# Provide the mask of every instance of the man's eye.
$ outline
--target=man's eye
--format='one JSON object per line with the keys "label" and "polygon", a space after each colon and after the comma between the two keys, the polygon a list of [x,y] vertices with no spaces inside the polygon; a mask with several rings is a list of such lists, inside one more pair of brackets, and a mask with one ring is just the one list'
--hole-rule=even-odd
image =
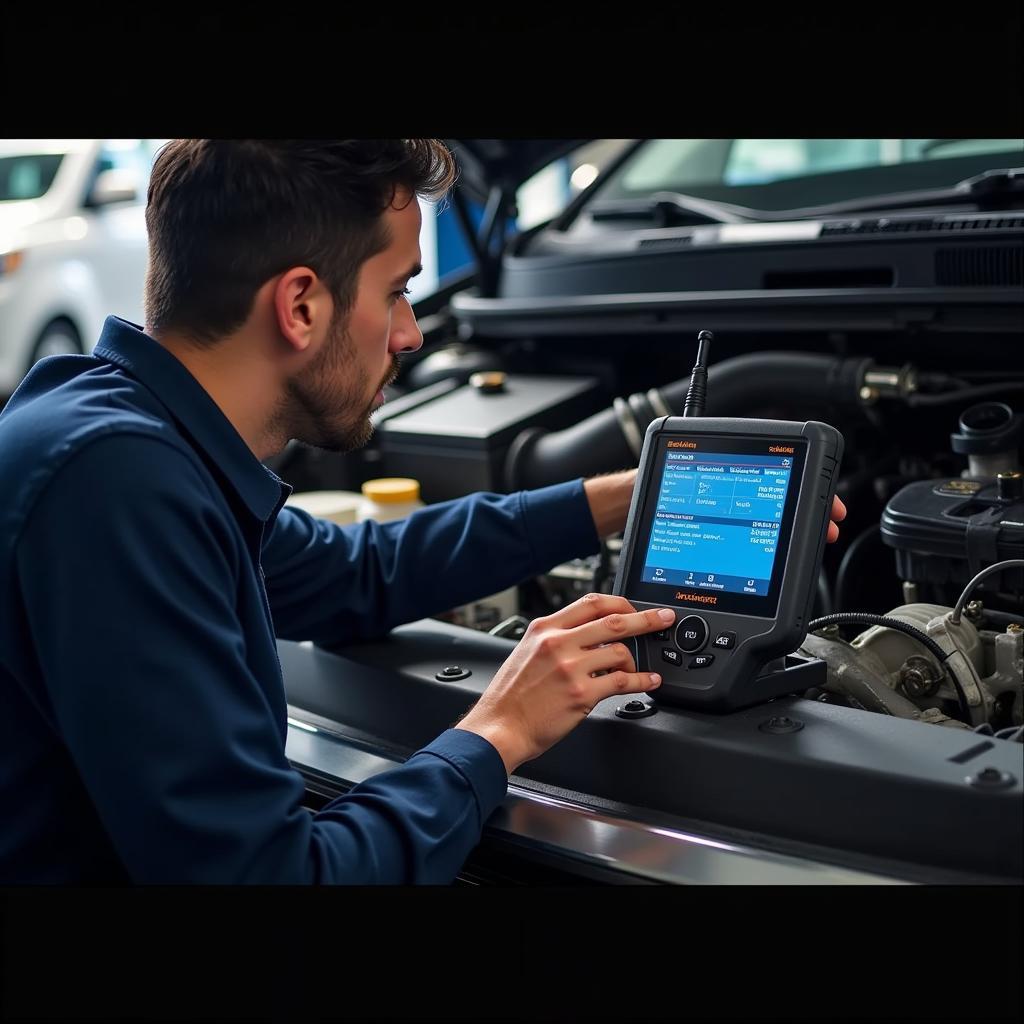
{"label": "man's eye", "polygon": [[410,288],[404,288],[400,290],[393,293],[392,294],[393,301],[397,301],[400,297],[406,296],[410,294]]}

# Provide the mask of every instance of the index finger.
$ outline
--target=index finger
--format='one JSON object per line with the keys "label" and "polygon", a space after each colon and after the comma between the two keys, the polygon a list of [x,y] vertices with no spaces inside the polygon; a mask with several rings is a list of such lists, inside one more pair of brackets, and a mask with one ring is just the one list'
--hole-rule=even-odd
{"label": "index finger", "polygon": [[847,513],[847,509],[844,503],[838,495],[834,495],[830,518],[837,523],[842,522],[846,517]]}
{"label": "index finger", "polygon": [[590,647],[637,635],[648,633],[669,628],[676,618],[675,612],[670,609],[659,609],[655,608],[626,614],[613,613],[597,620],[583,624],[573,629],[574,640],[582,647]]}
{"label": "index finger", "polygon": [[547,622],[559,628],[569,629],[614,613],[627,614],[635,611],[633,605],[623,597],[600,593],[589,593],[546,617]]}

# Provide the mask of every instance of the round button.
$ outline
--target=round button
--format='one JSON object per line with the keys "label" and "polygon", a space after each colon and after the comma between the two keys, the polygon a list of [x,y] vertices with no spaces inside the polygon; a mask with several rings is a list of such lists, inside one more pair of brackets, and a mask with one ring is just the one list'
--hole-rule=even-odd
{"label": "round button", "polygon": [[698,651],[703,648],[708,638],[708,627],[704,619],[695,615],[690,615],[683,618],[677,625],[675,639],[677,647],[684,652],[691,653]]}

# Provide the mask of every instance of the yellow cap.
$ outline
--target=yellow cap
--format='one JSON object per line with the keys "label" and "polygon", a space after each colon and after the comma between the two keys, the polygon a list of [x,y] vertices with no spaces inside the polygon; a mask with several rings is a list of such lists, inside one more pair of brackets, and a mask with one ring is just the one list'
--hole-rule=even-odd
{"label": "yellow cap", "polygon": [[398,503],[418,500],[420,496],[420,485],[418,480],[410,478],[379,478],[366,481],[361,485],[362,494],[371,500],[380,503]]}

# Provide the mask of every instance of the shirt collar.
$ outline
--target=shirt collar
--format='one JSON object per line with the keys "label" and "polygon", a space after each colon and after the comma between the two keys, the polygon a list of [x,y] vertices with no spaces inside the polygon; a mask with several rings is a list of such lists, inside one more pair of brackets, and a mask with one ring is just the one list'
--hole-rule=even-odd
{"label": "shirt collar", "polygon": [[194,446],[205,452],[218,467],[244,503],[258,520],[265,522],[278,512],[292,489],[258,460],[234,427],[206,391],[179,360],[138,326],[115,316],[108,316],[93,355],[127,371],[159,399]]}

